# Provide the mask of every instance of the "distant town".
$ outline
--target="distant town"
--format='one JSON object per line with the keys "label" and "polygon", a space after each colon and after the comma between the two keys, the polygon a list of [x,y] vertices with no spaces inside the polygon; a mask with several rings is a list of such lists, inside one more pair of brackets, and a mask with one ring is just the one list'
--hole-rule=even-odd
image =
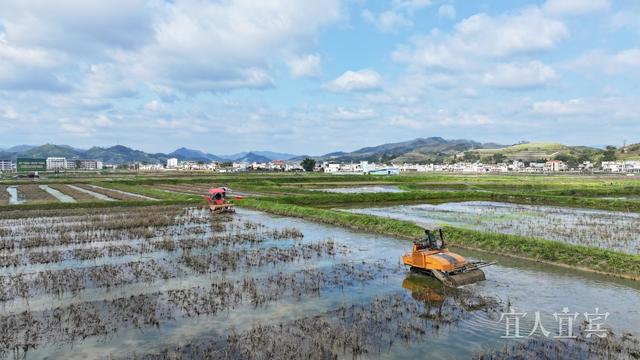
{"label": "distant town", "polygon": [[475,174],[490,173],[604,173],[635,174],[640,173],[640,160],[603,161],[597,166],[589,161],[585,161],[572,168],[560,160],[552,160],[533,162],[517,160],[508,160],[494,164],[486,164],[479,161],[473,162],[460,162],[449,164],[419,164],[407,163],[399,164],[362,161],[356,162],[312,161],[312,166],[305,169],[301,160],[274,160],[266,162],[254,162],[186,161],[175,158],[168,158],[165,164],[146,164],[139,162],[132,162],[125,164],[104,164],[101,160],[89,159],[69,159],[62,157],[49,157],[45,158],[19,158],[15,160],[0,160],[0,172],[8,173],[71,172],[114,170],[153,171],[191,171],[232,172],[263,171],[294,172],[310,171],[337,174],[397,175],[403,173],[424,173],[435,172]]}

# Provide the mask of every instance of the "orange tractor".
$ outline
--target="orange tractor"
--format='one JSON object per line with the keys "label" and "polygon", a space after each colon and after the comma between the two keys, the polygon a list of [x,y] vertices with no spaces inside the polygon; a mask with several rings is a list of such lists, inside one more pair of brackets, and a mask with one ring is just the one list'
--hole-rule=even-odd
{"label": "orange tractor", "polygon": [[[215,214],[226,213],[235,213],[235,204],[227,202],[226,193],[228,189],[224,187],[219,187],[217,188],[212,188],[208,190],[208,195],[204,196],[204,198],[207,202],[209,206],[211,212]],[[241,199],[241,197],[235,197],[235,199]]]}
{"label": "orange tractor", "polygon": [[425,228],[425,239],[414,242],[412,252],[402,256],[403,263],[411,267],[412,271],[433,276],[446,286],[452,287],[456,287],[485,280],[485,275],[481,268],[494,264],[480,261],[470,262],[460,255],[449,251],[446,247],[442,228],[432,231]]}

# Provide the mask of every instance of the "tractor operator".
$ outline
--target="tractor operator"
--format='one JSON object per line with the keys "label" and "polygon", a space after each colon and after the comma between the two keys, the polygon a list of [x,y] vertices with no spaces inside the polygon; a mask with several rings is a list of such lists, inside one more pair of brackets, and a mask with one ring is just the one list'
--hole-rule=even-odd
{"label": "tractor operator", "polygon": [[446,246],[443,240],[438,240],[435,235],[431,230],[427,229],[425,229],[425,236],[423,242],[419,243],[419,249],[438,250],[442,249]]}

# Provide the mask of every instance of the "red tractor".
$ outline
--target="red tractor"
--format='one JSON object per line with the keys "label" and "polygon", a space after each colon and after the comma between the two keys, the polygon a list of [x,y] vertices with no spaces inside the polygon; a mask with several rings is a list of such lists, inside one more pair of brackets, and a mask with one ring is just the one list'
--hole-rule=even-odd
{"label": "red tractor", "polygon": [[212,188],[208,190],[208,195],[204,196],[204,197],[207,202],[212,213],[218,214],[221,213],[235,213],[235,205],[231,203],[227,202],[226,196],[227,188],[221,187],[216,188]]}

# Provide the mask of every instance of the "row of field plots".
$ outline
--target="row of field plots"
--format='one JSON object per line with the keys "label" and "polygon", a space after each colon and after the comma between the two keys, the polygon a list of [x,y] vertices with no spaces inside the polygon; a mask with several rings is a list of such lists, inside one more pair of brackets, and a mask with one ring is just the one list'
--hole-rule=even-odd
{"label": "row of field plots", "polygon": [[40,204],[61,202],[66,203],[97,201],[119,201],[142,200],[153,200],[152,198],[134,193],[111,189],[96,185],[86,184],[27,184],[25,185],[0,185],[0,205]]}

